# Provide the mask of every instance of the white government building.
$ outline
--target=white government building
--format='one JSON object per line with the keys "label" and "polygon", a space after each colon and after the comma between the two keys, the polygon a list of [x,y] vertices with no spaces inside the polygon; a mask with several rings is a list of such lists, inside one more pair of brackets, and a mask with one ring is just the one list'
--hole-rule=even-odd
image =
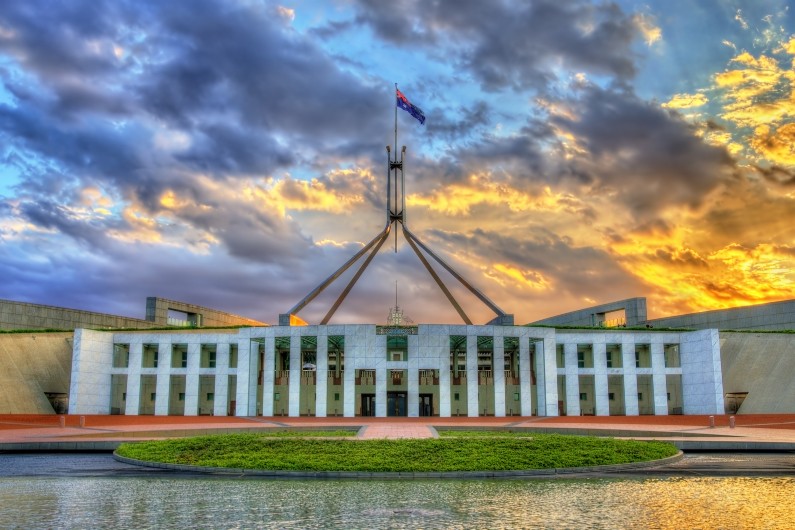
{"label": "white government building", "polygon": [[69,414],[265,416],[412,416],[502,416],[724,414],[724,402],[719,337],[717,329],[681,332],[602,329],[569,331],[545,327],[478,325],[379,326],[362,324],[255,327],[223,330],[141,331],[110,332],[79,329],[74,334],[69,402]]}

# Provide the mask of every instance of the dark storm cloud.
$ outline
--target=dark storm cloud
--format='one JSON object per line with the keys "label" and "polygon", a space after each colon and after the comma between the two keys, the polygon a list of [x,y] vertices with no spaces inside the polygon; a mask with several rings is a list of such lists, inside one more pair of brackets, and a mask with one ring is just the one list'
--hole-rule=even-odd
{"label": "dark storm cloud", "polygon": [[563,133],[572,135],[583,150],[560,162],[561,176],[578,180],[596,190],[606,186],[616,191],[622,203],[631,209],[639,220],[650,220],[660,209],[673,205],[685,205],[694,209],[701,205],[707,194],[732,178],[735,172],[735,162],[723,147],[709,145],[696,135],[694,129],[677,114],[660,108],[654,104],[640,100],[634,94],[621,90],[602,89],[592,84],[581,88],[578,99],[564,103],[573,107],[573,112],[556,114],[550,117],[549,122]]}
{"label": "dark storm cloud", "polygon": [[167,35],[171,59],[153,67],[141,80],[139,88],[143,103],[152,113],[180,124],[189,124],[207,114],[228,112],[238,121],[248,127],[260,127],[278,132],[292,139],[320,141],[332,146],[345,144],[345,138],[379,133],[377,121],[367,118],[379,113],[383,105],[385,92],[364,85],[354,77],[341,71],[332,59],[315,45],[286,27],[271,8],[227,9],[216,0],[188,3],[165,3],[158,13],[159,30]]}
{"label": "dark storm cloud", "polygon": [[192,145],[184,152],[175,154],[175,158],[200,171],[215,171],[227,174],[250,174],[259,172],[266,168],[287,167],[297,162],[295,153],[286,146],[280,144],[264,130],[255,128],[245,130],[236,125],[220,122],[200,125],[195,128]]}
{"label": "dark storm cloud", "polygon": [[768,167],[754,166],[754,170],[756,171],[767,181],[774,184],[787,187],[795,185],[795,170],[790,168],[786,168],[776,165]]}
{"label": "dark storm cloud", "polygon": [[435,139],[441,138],[454,141],[469,136],[479,128],[490,123],[492,116],[493,110],[485,101],[476,101],[465,106],[459,107],[455,115],[459,117],[454,120],[441,113],[435,114],[431,117],[433,118],[426,123],[427,134]]}
{"label": "dark storm cloud", "polygon": [[[511,186],[526,190],[529,183],[550,183],[562,189],[573,187],[578,195],[583,192],[592,194],[613,193],[620,206],[628,208],[639,223],[650,223],[662,209],[677,204],[696,209],[712,191],[736,178],[736,163],[723,147],[710,145],[696,134],[696,129],[677,114],[661,108],[653,102],[642,101],[630,90],[581,84],[570,97],[550,100],[553,110],[544,118],[531,117],[518,134],[499,136],[484,134],[464,146],[451,149],[447,156],[437,161],[428,161],[423,170],[449,183],[468,178],[472,173],[504,171],[511,179]],[[768,170],[764,177],[781,183],[787,182],[784,171]],[[555,106],[566,110],[557,112]]]}
{"label": "dark storm cloud", "polygon": [[[358,0],[357,23],[370,27],[380,38],[405,46],[419,46],[446,50],[487,89],[542,87],[555,78],[553,67],[561,62],[567,67],[628,80],[635,72],[632,44],[641,34],[638,19],[625,13],[615,4],[592,5],[584,1],[535,0],[528,2],[495,2],[440,0],[431,3],[414,0],[387,3],[376,0]],[[344,32],[348,26],[342,25],[333,29]]]}
{"label": "dark storm cloud", "polygon": [[[67,207],[77,199],[81,188],[90,185],[108,189],[116,198],[141,206],[153,217],[162,211],[161,199],[165,191],[211,207],[202,211],[180,208],[170,211],[178,220],[215,235],[233,255],[268,262],[297,256],[311,245],[296,224],[255,203],[241,204],[232,198],[217,198],[196,179],[195,170],[209,176],[231,190],[237,177],[262,176],[332,156],[363,157],[382,148],[376,117],[388,90],[370,86],[340,69],[331,57],[289,27],[273,7],[202,0],[188,3],[132,2],[11,2],[0,5],[0,53],[12,60],[0,72],[1,80],[15,101],[0,105],[0,137],[19,159],[21,177],[18,216],[91,245],[95,252],[113,244],[96,225],[70,216]],[[123,232],[133,228],[121,220],[112,227]]]}
{"label": "dark storm cloud", "polygon": [[[460,248],[479,257],[478,261],[488,263],[496,261],[513,265],[520,269],[539,273],[552,282],[555,287],[555,292],[527,292],[525,296],[543,299],[564,295],[603,301],[633,296],[646,289],[639,280],[622,269],[606,251],[592,246],[577,246],[570,240],[545,230],[535,230],[534,237],[518,239],[490,231],[477,229],[470,234],[450,233],[433,231],[430,237],[444,245],[448,252],[453,253]],[[512,286],[503,296],[517,301],[516,286]]]}
{"label": "dark storm cloud", "polygon": [[[295,156],[285,145],[303,143],[316,149],[372,147],[369,139],[381,132],[374,118],[386,98],[386,89],[374,88],[343,72],[328,55],[308,40],[293,32],[271,7],[235,7],[218,1],[198,1],[189,3],[116,4],[112,3],[65,4],[9,3],[0,8],[0,25],[14,29],[0,38],[0,50],[17,60],[32,79],[16,80],[6,69],[4,80],[19,102],[11,110],[19,121],[28,121],[35,109],[42,109],[52,121],[64,118],[61,128],[69,125],[66,115],[99,114],[103,119],[164,122],[198,140],[185,156],[206,170],[220,173],[249,172],[267,173],[294,162]],[[47,140],[46,134],[37,136],[43,145]],[[230,157],[239,159],[230,166]]]}

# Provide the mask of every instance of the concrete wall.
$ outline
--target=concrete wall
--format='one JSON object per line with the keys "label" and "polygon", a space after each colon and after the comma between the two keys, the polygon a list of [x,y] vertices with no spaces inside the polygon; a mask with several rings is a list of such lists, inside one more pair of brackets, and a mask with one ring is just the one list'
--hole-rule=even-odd
{"label": "concrete wall", "polygon": [[762,413],[795,413],[795,344],[795,334],[755,333],[742,333],[720,332],[720,342],[724,388],[725,393],[748,393],[738,412],[743,414]]}
{"label": "concrete wall", "polygon": [[718,330],[703,330],[698,332],[682,333],[681,347],[682,385],[684,405],[684,414],[712,414],[724,412],[724,388],[722,378],[719,337]]}
{"label": "concrete wall", "polygon": [[70,383],[69,412],[78,411],[83,414],[105,414],[109,413],[111,390],[111,371],[113,351],[113,334],[83,329],[75,330],[72,364],[72,378]]}
{"label": "concrete wall", "polygon": [[192,325],[208,327],[243,325],[260,326],[268,325],[262,322],[237,315],[192,304],[154,297],[148,297],[146,301],[146,319],[140,319],[60,307],[7,300],[0,300],[0,329],[54,329],[73,330],[79,328],[97,329],[108,328],[117,329],[121,328],[142,329],[178,324],[174,322],[169,323],[168,314],[170,309],[183,312],[193,316]]}
{"label": "concrete wall", "polygon": [[57,333],[0,334],[0,413],[23,414],[51,414],[55,411],[44,393],[68,394],[70,382],[73,332]]}
{"label": "concrete wall", "polygon": [[138,319],[99,313],[88,311],[6,300],[0,300],[0,329],[54,329],[73,330],[80,327],[93,328],[147,328],[157,326],[154,322]]}
{"label": "concrete wall", "polygon": [[651,320],[647,322],[655,327],[665,327],[695,329],[707,329],[766,330],[795,330],[795,300],[789,300],[758,305],[703,312]]}
{"label": "concrete wall", "polygon": [[155,297],[146,297],[146,320],[154,322],[162,326],[169,325],[168,314],[169,310],[173,310],[187,313],[193,324],[206,327],[233,326],[237,325],[266,326],[266,323],[229,313],[197,305]]}
{"label": "concrete wall", "polygon": [[581,326],[586,327],[599,326],[604,319],[604,314],[624,309],[626,320],[626,326],[636,326],[644,324],[647,318],[646,298],[642,297],[637,297],[608,303],[567,313],[543,319],[530,324],[538,324],[564,326]]}

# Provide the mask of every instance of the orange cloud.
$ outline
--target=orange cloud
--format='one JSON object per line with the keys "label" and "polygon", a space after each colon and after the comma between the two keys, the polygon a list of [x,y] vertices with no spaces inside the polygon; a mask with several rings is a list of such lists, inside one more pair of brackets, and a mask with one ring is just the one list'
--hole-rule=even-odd
{"label": "orange cloud", "polygon": [[497,282],[502,286],[517,286],[520,288],[528,288],[535,291],[547,291],[553,288],[553,283],[540,272],[527,269],[522,269],[513,265],[504,263],[496,263],[492,265],[491,269],[484,272],[485,276]]}
{"label": "orange cloud", "polygon": [[514,188],[509,184],[495,182],[490,175],[473,175],[465,182],[454,184],[427,194],[410,194],[406,200],[408,205],[425,207],[431,210],[455,216],[467,216],[476,205],[503,206],[513,212],[539,211],[572,213],[582,211],[585,207],[584,203],[574,195],[562,192],[554,193],[548,185],[541,192],[534,194]]}
{"label": "orange cloud", "polygon": [[778,164],[795,166],[795,123],[788,123],[771,131],[770,127],[766,125],[761,125],[755,129],[753,137],[751,139],[751,145],[761,156]]}
{"label": "orange cloud", "polygon": [[685,93],[675,94],[668,102],[662,104],[661,106],[665,108],[680,109],[692,108],[705,105],[710,100],[702,93],[689,94]]}
{"label": "orange cloud", "polygon": [[[310,181],[294,179],[288,176],[280,179],[269,179],[264,183],[251,183],[244,188],[244,195],[251,200],[261,201],[267,207],[275,210],[286,216],[288,211],[319,211],[338,214],[349,212],[354,206],[364,203],[365,182],[375,180],[369,170],[338,170],[330,173],[325,180],[314,179]],[[354,182],[351,186],[342,186],[343,181]],[[336,187],[347,188],[343,191]]]}
{"label": "orange cloud", "polygon": [[[750,148],[747,155],[757,163],[766,161],[773,164],[789,166],[795,165],[795,154],[790,147],[793,139],[792,128],[786,121],[795,116],[795,69],[780,66],[779,60],[764,54],[755,56],[744,50],[730,61],[740,67],[716,74],[714,89],[721,93],[724,103],[720,117],[740,128],[730,134],[737,137],[728,141],[725,136],[720,138],[734,154],[740,152],[736,145],[742,141]],[[773,53],[795,55],[795,39],[791,39],[778,47]]]}

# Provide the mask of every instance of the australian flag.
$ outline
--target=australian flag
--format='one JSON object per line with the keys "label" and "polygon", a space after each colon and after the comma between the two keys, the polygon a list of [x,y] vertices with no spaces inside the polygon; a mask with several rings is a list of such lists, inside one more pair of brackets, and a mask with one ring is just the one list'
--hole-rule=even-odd
{"label": "australian flag", "polygon": [[396,88],[396,103],[398,107],[408,112],[416,119],[423,125],[426,119],[424,114],[420,108],[414,105]]}

